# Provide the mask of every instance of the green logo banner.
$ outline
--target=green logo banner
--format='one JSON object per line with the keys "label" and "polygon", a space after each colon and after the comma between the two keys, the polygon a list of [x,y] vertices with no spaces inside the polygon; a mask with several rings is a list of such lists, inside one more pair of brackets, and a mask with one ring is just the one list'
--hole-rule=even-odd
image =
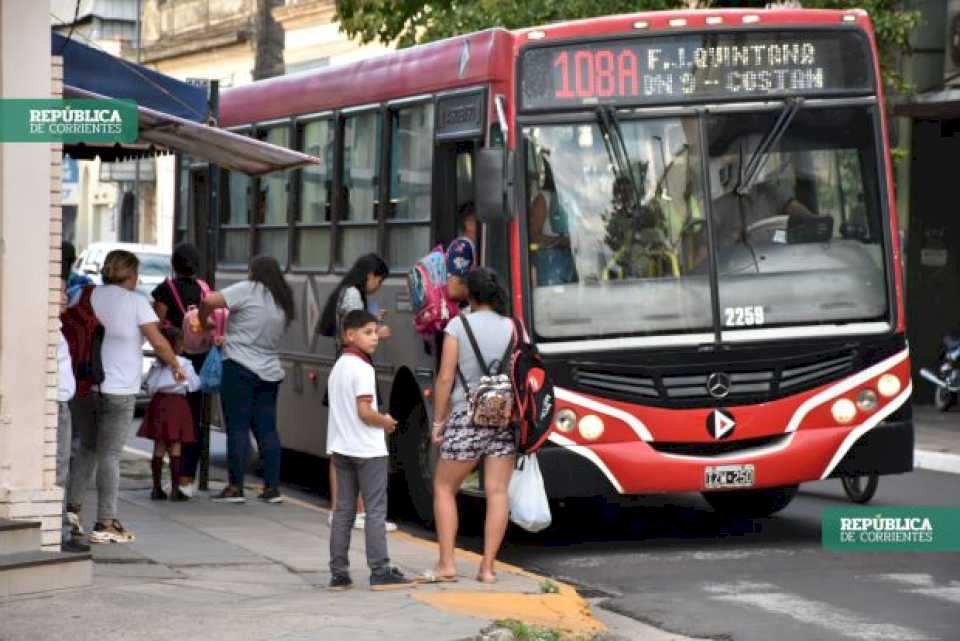
{"label": "green logo banner", "polygon": [[917,507],[895,508],[842,507],[824,509],[822,517],[822,544],[824,548],[837,551],[897,551],[904,552],[927,551],[960,551],[960,508]]}
{"label": "green logo banner", "polygon": [[138,139],[138,114],[136,104],[127,100],[47,99],[2,99],[0,103],[0,142],[49,142],[78,143],[82,142],[131,143]]}

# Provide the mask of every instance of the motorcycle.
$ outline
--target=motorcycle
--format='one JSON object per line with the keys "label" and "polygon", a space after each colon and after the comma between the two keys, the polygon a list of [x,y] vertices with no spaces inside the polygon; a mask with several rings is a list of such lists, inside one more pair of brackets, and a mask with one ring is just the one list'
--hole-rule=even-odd
{"label": "motorcycle", "polygon": [[936,385],[934,401],[935,407],[942,412],[948,411],[957,401],[960,396],[960,332],[950,332],[942,337],[937,374],[926,368],[921,368],[920,376]]}

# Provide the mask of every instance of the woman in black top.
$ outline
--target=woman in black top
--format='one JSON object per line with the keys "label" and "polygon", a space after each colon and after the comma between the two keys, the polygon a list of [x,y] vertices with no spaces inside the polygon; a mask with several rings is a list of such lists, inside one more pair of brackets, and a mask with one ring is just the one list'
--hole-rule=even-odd
{"label": "woman in black top", "polygon": [[[182,327],[185,310],[194,305],[199,309],[202,298],[202,291],[196,276],[200,263],[200,255],[198,249],[191,243],[181,243],[173,250],[172,265],[175,278],[166,280],[152,291],[154,309],[163,325],[169,324],[178,329]],[[195,442],[182,444],[181,479],[180,488],[171,488],[171,497],[182,498],[192,496],[194,488],[193,484],[199,460],[201,443],[199,438]],[[204,405],[204,392],[197,391],[187,395],[194,423],[194,434],[201,435],[200,424],[203,417]],[[183,354],[193,364],[195,371],[199,372],[208,353],[199,354]],[[171,283],[177,290],[183,309],[170,289]]]}

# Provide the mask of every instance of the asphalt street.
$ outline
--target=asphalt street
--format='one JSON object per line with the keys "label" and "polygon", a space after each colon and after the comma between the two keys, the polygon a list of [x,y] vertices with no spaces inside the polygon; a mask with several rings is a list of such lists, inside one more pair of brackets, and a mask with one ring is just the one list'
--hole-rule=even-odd
{"label": "asphalt street", "polygon": [[[569,503],[555,512],[554,526],[535,536],[511,527],[501,556],[505,561],[573,583],[601,606],[670,631],[688,635],[742,641],[862,640],[867,641],[955,641],[960,638],[960,553],[829,552],[822,549],[820,537],[821,510],[849,504],[838,480],[805,484],[797,498],[781,513],[768,519],[736,519],[719,516],[696,494],[645,497],[623,507],[594,502]],[[883,477],[871,506],[960,506],[960,475],[921,470],[904,475]],[[464,499],[461,546],[479,551],[482,504],[474,499]],[[224,435],[213,433],[212,465],[225,466]],[[431,534],[402,511],[392,510],[404,529],[427,537]],[[133,438],[129,445],[147,450],[151,442]],[[325,497],[316,492],[316,501],[325,503]]]}

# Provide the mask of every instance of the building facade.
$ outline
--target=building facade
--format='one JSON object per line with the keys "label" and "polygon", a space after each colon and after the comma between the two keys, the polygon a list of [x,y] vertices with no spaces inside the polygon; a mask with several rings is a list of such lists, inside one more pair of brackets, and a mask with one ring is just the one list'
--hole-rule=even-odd
{"label": "building facade", "polygon": [[[137,163],[133,161],[126,162],[102,163],[98,160],[67,160],[68,165],[76,163],[76,174],[64,174],[64,191],[65,238],[81,251],[92,242],[140,242],[146,244],[160,244],[164,241],[163,232],[172,222],[159,219],[156,204],[156,191],[154,159],[146,158]],[[135,61],[139,26],[138,15],[138,0],[81,0],[78,6],[74,0],[52,0],[49,6],[53,29],[82,43],[118,56],[133,51],[131,59]]]}
{"label": "building facade", "polygon": [[[57,376],[56,348],[59,335],[61,212],[59,199],[62,147],[45,143],[0,143],[0,518],[39,521],[42,525],[42,542],[45,549],[59,550],[63,490],[55,484],[57,407],[56,402]],[[0,98],[39,98],[59,95],[63,66],[52,66],[49,38],[39,36],[50,28],[47,3],[1,2],[0,7]]]}

